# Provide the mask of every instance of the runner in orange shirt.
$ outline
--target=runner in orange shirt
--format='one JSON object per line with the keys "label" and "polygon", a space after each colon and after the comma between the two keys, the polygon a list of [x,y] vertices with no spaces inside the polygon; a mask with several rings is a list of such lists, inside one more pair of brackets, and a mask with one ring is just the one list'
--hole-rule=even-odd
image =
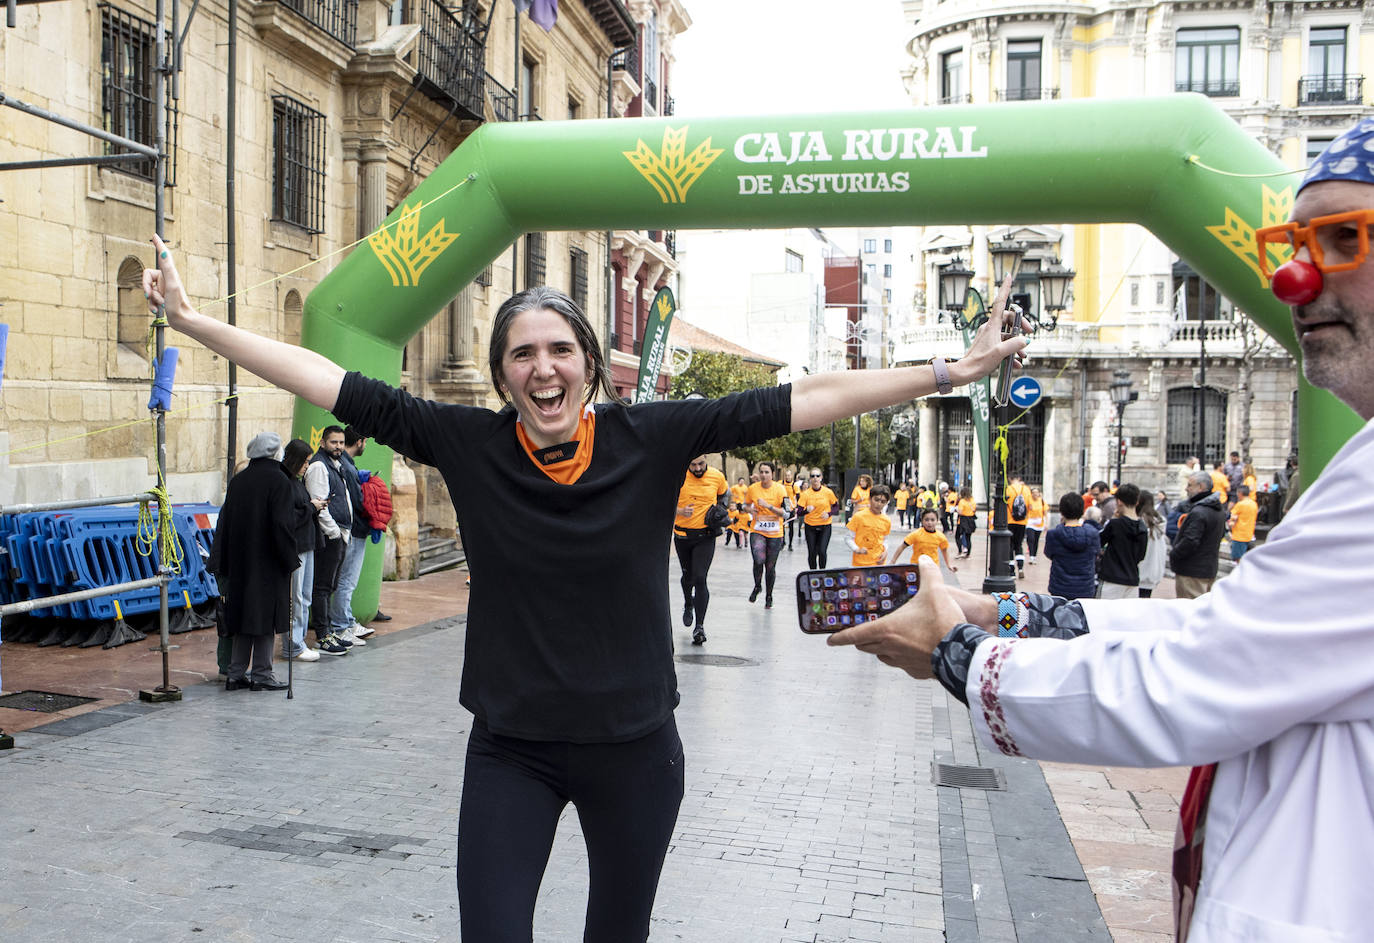
{"label": "runner in orange shirt", "polygon": [[937,529],[939,514],[935,509],[925,509],[917,511],[920,526],[910,532],[892,553],[887,563],[895,564],[906,548],[910,547],[912,551],[912,563],[916,563],[922,555],[929,557],[938,565],[943,557],[945,566],[952,571],[957,571],[957,566],[953,565],[948,554],[949,539]]}
{"label": "runner in orange shirt", "polygon": [[888,487],[880,484],[872,487],[867,507],[858,510],[845,525],[855,534],[846,541],[852,552],[852,566],[881,565],[886,555],[884,540],[891,530],[891,520],[883,513],[890,495]]}
{"label": "runner in orange shirt", "polygon": [[809,486],[801,489],[797,497],[798,513],[805,512],[803,525],[808,554],[808,569],[826,569],[833,516],[838,512],[838,497],[823,481],[822,469],[812,468],[809,473]]}
{"label": "runner in orange shirt", "polygon": [[674,545],[681,567],[681,583],[684,595],[683,626],[695,626],[692,639],[694,646],[705,643],[704,620],[709,601],[707,575],[713,558],[715,533],[706,521],[707,510],[723,502],[729,491],[726,479],[721,472],[708,466],[705,456],[701,455],[691,461],[679,493],[674,528]]}
{"label": "runner in orange shirt", "polygon": [[777,559],[784,543],[783,525],[788,503],[783,485],[773,479],[774,467],[772,462],[764,461],[755,466],[759,481],[749,486],[746,503],[752,515],[750,531],[750,548],[753,561],[754,586],[749,597],[751,603],[756,601],[761,591],[765,591],[765,608],[772,608]]}
{"label": "runner in orange shirt", "polygon": [[[790,508],[795,508],[798,489],[794,480],[794,473],[789,469],[783,472],[782,482]],[[789,551],[794,549],[794,537],[799,525],[795,514],[789,514],[785,524],[786,528],[786,544]]]}
{"label": "runner in orange shirt", "polygon": [[741,476],[735,485],[730,487],[731,522],[725,536],[725,544],[729,546],[733,535],[736,547],[743,547],[743,535],[749,532],[750,518],[744,506],[747,500],[748,486],[746,479]]}
{"label": "runner in orange shirt", "polygon": [[961,556],[965,558],[970,557],[972,536],[977,530],[976,516],[977,512],[977,504],[973,498],[971,486],[965,485],[960,489],[956,508],[958,519],[956,526],[956,546],[961,552]]}

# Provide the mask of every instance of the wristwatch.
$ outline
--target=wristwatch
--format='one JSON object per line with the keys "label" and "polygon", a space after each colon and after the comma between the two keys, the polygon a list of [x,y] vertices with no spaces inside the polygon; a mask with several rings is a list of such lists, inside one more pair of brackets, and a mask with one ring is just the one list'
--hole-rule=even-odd
{"label": "wristwatch", "polygon": [[949,371],[944,359],[941,357],[937,356],[932,359],[931,363],[936,381],[937,389],[940,394],[950,394],[953,390],[953,386]]}

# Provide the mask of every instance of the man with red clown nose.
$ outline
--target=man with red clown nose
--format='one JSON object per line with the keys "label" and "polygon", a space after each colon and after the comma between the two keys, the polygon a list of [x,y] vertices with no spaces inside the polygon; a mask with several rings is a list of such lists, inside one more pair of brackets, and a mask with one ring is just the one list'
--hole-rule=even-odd
{"label": "man with red clown nose", "polygon": [[1374,526],[1374,285],[1374,263],[1368,250],[1374,218],[1374,119],[1366,119],[1328,146],[1299,187],[1290,222],[1258,231],[1259,253],[1267,264],[1294,257],[1271,275],[1274,293],[1291,306],[1307,380],[1332,392],[1367,420],[1262,544],[1210,592],[1194,600],[1070,600],[1030,593],[981,596],[951,588],[923,560],[920,601],[887,617],[831,636],[831,644],[855,646],[918,678],[934,678],[971,709],[972,723],[986,742],[1004,753],[1072,763],[1149,767],[1194,765],[1183,801],[1173,863],[1177,939],[1191,943],[1305,943],[1370,939],[1374,901],[1367,888],[1374,837]]}

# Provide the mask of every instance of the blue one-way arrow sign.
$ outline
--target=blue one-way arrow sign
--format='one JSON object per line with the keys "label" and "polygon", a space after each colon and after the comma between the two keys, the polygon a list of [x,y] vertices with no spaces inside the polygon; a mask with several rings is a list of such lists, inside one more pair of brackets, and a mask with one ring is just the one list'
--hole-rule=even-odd
{"label": "blue one-way arrow sign", "polygon": [[1022,376],[1015,379],[1011,385],[1008,395],[1011,403],[1015,406],[1021,408],[1030,408],[1041,398],[1042,390],[1038,381],[1028,376]]}

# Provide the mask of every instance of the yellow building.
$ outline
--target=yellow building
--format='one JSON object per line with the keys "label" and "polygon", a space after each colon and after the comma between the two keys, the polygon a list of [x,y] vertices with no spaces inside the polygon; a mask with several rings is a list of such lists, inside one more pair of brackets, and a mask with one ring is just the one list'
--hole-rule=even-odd
{"label": "yellow building", "polygon": [[[164,234],[176,249],[189,289],[203,310],[268,336],[298,342],[303,299],[340,259],[483,121],[566,120],[671,112],[672,37],[691,23],[676,0],[563,0],[551,31],[536,26],[508,0],[248,0],[164,1],[169,73],[169,107],[157,114],[157,0],[20,2],[14,27],[0,27],[0,92],[11,107],[0,107],[0,321],[10,327],[0,408],[0,503],[137,492],[154,484],[153,435],[149,412],[148,315],[138,280],[150,254],[157,203],[153,161],[119,161],[120,147],[78,130],[83,125],[151,146],[161,123],[167,134]],[[402,383],[417,394],[451,401],[495,403],[484,365],[491,315],[510,292],[538,283],[563,288],[585,307],[610,347],[628,303],[632,320],[672,270],[671,233],[527,233],[408,344]],[[291,399],[240,370],[236,416],[230,416],[228,364],[188,339],[169,333],[166,342],[181,349],[172,412],[167,421],[167,465],[174,501],[218,500],[246,441],[261,429],[289,432]],[[418,495],[420,520],[451,529],[454,515],[438,478],[420,470]]]}
{"label": "yellow building", "polygon": [[[1072,298],[1054,330],[1037,340],[1033,370],[1046,396],[1012,431],[1013,468],[1055,494],[1115,475],[1118,427],[1108,388],[1117,370],[1126,370],[1139,398],[1125,412],[1120,435],[1128,446],[1122,476],[1149,488],[1174,481],[1172,471],[1189,454],[1216,461],[1233,449],[1250,453],[1264,482],[1296,445],[1295,372],[1290,358],[1147,230],[1133,225],[1068,225],[1048,220],[1033,226],[927,227],[922,234],[916,301],[927,322],[906,340],[913,348],[959,344],[951,329],[940,325],[937,285],[940,267],[958,258],[975,272],[974,286],[988,292],[989,243],[1020,241],[1027,251],[1015,292],[1038,317],[1053,320],[1041,305],[1038,270],[1060,259],[1075,271]],[[911,31],[904,79],[914,106],[1096,97],[1131,97],[1191,92],[1210,96],[1245,129],[1296,168],[1371,108],[1363,82],[1374,26],[1360,3],[1240,4],[1229,2],[1094,2],[1069,5],[963,0],[902,0]],[[922,460],[921,477],[959,478],[967,463],[967,401],[952,397],[923,409],[924,441],[941,444]]]}

